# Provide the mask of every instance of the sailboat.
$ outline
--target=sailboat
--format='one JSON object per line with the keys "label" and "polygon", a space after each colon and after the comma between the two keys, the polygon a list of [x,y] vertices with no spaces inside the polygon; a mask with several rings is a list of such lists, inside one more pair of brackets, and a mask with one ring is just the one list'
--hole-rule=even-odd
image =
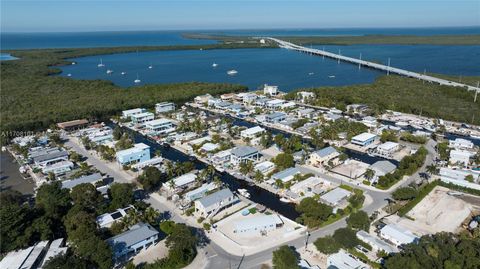
{"label": "sailboat", "polygon": [[100,63],[96,66],[99,67],[104,67],[105,65],[103,63],[102,58],[100,58]]}
{"label": "sailboat", "polygon": [[138,76],[138,72],[137,74],[137,77],[134,81],[134,83],[138,84],[138,83],[142,82],[141,81]]}
{"label": "sailboat", "polygon": [[109,69],[105,72],[108,74],[112,74],[113,72],[114,71]]}

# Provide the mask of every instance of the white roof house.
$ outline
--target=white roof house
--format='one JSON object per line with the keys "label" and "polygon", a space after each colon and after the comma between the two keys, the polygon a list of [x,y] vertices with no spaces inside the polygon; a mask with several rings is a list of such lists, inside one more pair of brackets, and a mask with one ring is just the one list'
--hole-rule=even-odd
{"label": "white roof house", "polygon": [[103,176],[99,173],[94,173],[94,174],[82,176],[71,180],[63,181],[62,184],[62,188],[66,188],[71,189],[80,184],[87,183],[94,184],[97,182],[102,180],[103,178]]}
{"label": "white roof house", "polygon": [[366,146],[374,142],[377,136],[375,134],[367,133],[363,133],[353,137],[352,136],[351,143],[362,146]]}
{"label": "white roof house", "polygon": [[[182,175],[171,180],[174,183],[175,189],[179,189],[187,187],[191,184],[194,183],[197,177],[197,175],[193,173],[189,173]],[[171,185],[167,184],[170,189],[170,186]]]}
{"label": "white roof house", "polygon": [[258,233],[274,230],[284,225],[284,223],[280,216],[276,214],[270,215],[262,215],[251,217],[246,219],[242,219],[233,223],[233,233],[245,234]]}
{"label": "white roof house", "polygon": [[228,150],[221,151],[214,154],[211,158],[213,163],[218,165],[222,165],[230,161],[231,155],[231,151],[230,149],[226,149]]}
{"label": "white roof house", "polygon": [[188,201],[194,201],[201,198],[205,196],[206,193],[215,189],[216,188],[216,184],[213,182],[209,183],[206,183],[199,187],[184,194],[184,199]]}
{"label": "white roof house", "polygon": [[97,225],[101,228],[110,227],[115,221],[119,221],[120,220],[128,214],[128,212],[135,209],[131,204],[130,206],[123,208],[118,209],[115,211],[110,213],[106,213],[101,215],[96,218]]}
{"label": "white roof house", "polygon": [[133,123],[138,124],[153,120],[155,115],[153,113],[149,112],[144,112],[142,113],[134,114],[130,116],[131,119]]}
{"label": "white roof house", "polygon": [[351,192],[346,190],[342,188],[336,188],[332,190],[321,196],[320,199],[326,203],[332,206],[336,206],[340,204],[341,202],[352,194]]}
{"label": "white roof house", "polygon": [[278,86],[274,86],[266,84],[264,84],[264,88],[263,90],[264,94],[269,95],[275,96],[279,93],[278,88]]}
{"label": "white roof house", "polygon": [[5,269],[29,269],[38,268],[34,265],[41,263],[42,254],[47,246],[49,241],[41,241],[34,245],[25,249],[9,252],[0,262],[0,268]]}
{"label": "white roof house", "polygon": [[450,163],[455,164],[459,163],[463,165],[463,166],[467,166],[468,165],[473,154],[471,152],[463,150],[451,150],[450,152],[449,161]]}
{"label": "white roof house", "polygon": [[268,161],[264,161],[264,162],[259,163],[254,166],[254,170],[258,171],[265,175],[266,174],[274,170],[275,166],[276,165],[272,162]]}
{"label": "white roof house", "polygon": [[219,147],[219,145],[217,144],[206,142],[208,143],[203,144],[201,148],[199,149],[205,152],[212,152],[218,149]]}
{"label": "white roof house", "polygon": [[377,237],[370,234],[363,230],[361,230],[357,232],[357,238],[366,243],[370,245],[374,251],[383,251],[387,253],[387,254],[391,253],[398,252],[398,249]]}
{"label": "white roof house", "polygon": [[111,246],[113,254],[113,259],[118,262],[128,259],[131,254],[142,250],[148,248],[148,246],[155,244],[158,240],[158,234],[160,233],[149,224],[140,222],[133,226],[128,230],[120,234],[110,238],[105,241]]}
{"label": "white roof house", "polygon": [[259,160],[260,156],[260,154],[256,148],[249,146],[237,146],[231,150],[231,158],[230,160],[233,165],[238,165],[242,162],[250,161],[255,162]]}
{"label": "white roof house", "polygon": [[216,215],[220,210],[233,204],[237,202],[238,198],[228,189],[223,189],[195,201],[195,209],[197,213],[204,217],[210,217]]}
{"label": "white roof house", "polygon": [[290,187],[290,190],[295,193],[299,194],[303,192],[304,194],[308,192],[312,192],[315,187],[321,184],[323,185],[330,186],[331,182],[320,178],[315,176],[313,176],[301,181],[296,183]]}
{"label": "white roof house", "polygon": [[411,243],[416,241],[418,237],[413,234],[412,232],[397,225],[393,224],[389,224],[385,226],[380,230],[380,236],[397,247],[402,245]]}
{"label": "white roof house", "polygon": [[259,126],[254,126],[256,127],[249,128],[245,130],[241,131],[240,135],[241,135],[242,138],[254,138],[259,135],[266,131],[265,130],[265,129]]}
{"label": "white roof house", "polygon": [[163,133],[167,133],[171,132],[175,130],[173,122],[169,119],[161,118],[162,119],[157,119],[146,122],[145,123],[145,128],[152,132]]}
{"label": "white roof house", "polygon": [[280,180],[284,183],[285,183],[294,179],[295,175],[300,174],[301,174],[300,170],[298,168],[292,167],[279,172],[274,174],[271,178],[274,180]]}
{"label": "white roof house", "polygon": [[162,103],[158,103],[155,105],[155,109],[156,113],[162,113],[172,111],[176,110],[175,109],[175,104],[170,102],[160,102]]}
{"label": "white roof house", "polygon": [[392,163],[389,161],[381,160],[383,161],[378,161],[373,164],[368,168],[372,170],[376,173],[375,174],[374,179],[371,179],[375,181],[378,177],[383,176],[387,174],[392,173],[396,168],[396,166]]}
{"label": "white roof house", "polygon": [[[63,246],[65,241],[64,238],[60,238],[55,240],[51,242],[47,252],[46,253],[41,266],[40,268],[43,268],[49,260],[59,255],[65,254],[68,249],[68,247]],[[0,268],[4,268],[2,267],[0,266]]]}
{"label": "white roof house", "polygon": [[456,140],[449,140],[449,147],[457,149],[472,149],[474,146],[473,142],[470,141],[465,139],[459,138],[454,139]]}
{"label": "white roof house", "polygon": [[146,112],[146,109],[144,108],[134,108],[136,109],[131,109],[122,111],[122,116],[123,118],[127,118],[133,115],[142,113]]}
{"label": "white roof house", "polygon": [[338,253],[332,254],[327,257],[327,268],[346,269],[365,269],[372,268],[366,264],[362,262],[356,257],[350,254],[341,248]]}
{"label": "white roof house", "polygon": [[388,141],[386,142],[381,144],[375,149],[375,153],[381,156],[387,157],[391,157],[393,153],[394,153],[399,150],[400,146],[399,144],[395,142]]}

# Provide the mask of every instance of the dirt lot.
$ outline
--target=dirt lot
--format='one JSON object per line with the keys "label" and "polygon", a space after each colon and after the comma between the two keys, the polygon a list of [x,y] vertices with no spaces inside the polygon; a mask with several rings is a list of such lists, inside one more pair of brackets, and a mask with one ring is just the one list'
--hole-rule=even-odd
{"label": "dirt lot", "polygon": [[480,210],[480,197],[471,196],[466,194],[457,196],[457,195],[449,195],[450,190],[444,187],[437,186],[418,204],[407,214],[407,217],[414,219],[402,218],[397,220],[398,224],[410,230],[414,233],[418,235],[432,234],[444,231],[447,232],[457,232],[466,218],[470,217],[473,212]]}

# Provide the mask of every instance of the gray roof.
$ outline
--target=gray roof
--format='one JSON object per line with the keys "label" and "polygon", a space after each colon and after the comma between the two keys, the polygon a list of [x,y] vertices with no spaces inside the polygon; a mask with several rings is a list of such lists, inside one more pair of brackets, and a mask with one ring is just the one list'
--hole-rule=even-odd
{"label": "gray roof", "polygon": [[231,153],[236,156],[238,157],[242,157],[250,155],[258,152],[259,151],[255,148],[250,146],[238,146],[231,150]]}
{"label": "gray roof", "polygon": [[225,189],[220,190],[202,198],[199,200],[197,201],[200,203],[206,208],[210,206],[220,202],[230,197],[234,196],[232,192],[228,189],[225,188]]}
{"label": "gray roof", "polygon": [[345,198],[349,196],[351,193],[351,192],[344,189],[337,187],[339,188],[334,189],[323,195],[320,198],[330,204],[335,206],[336,205]]}
{"label": "gray roof", "polygon": [[64,150],[60,150],[56,151],[50,152],[49,153],[42,155],[34,157],[33,156],[33,161],[36,163],[46,161],[57,158],[64,157],[68,157],[68,152]]}
{"label": "gray roof", "polygon": [[292,176],[301,172],[300,171],[298,168],[292,167],[287,169],[286,169],[277,173],[276,173],[273,175],[272,176],[273,179],[281,179],[286,178],[290,176]]}
{"label": "gray roof", "polygon": [[94,174],[83,176],[70,180],[62,182],[62,188],[66,188],[71,189],[79,184],[88,183],[94,184],[96,182],[101,180],[102,179],[102,175],[99,173],[94,173]]}
{"label": "gray roof", "polygon": [[378,161],[371,165],[370,168],[371,169],[378,170],[383,172],[386,174],[387,174],[395,170],[396,168],[396,167],[393,163],[383,160],[385,161]]}
{"label": "gray roof", "polygon": [[337,150],[331,146],[324,148],[317,151],[315,153],[321,157],[325,157],[335,152],[337,152]]}
{"label": "gray roof", "polygon": [[285,117],[286,115],[285,113],[279,112],[276,112],[266,115],[267,118],[272,118],[281,117]]}
{"label": "gray roof", "polygon": [[131,228],[127,231],[115,236],[108,239],[105,241],[112,247],[115,252],[123,252],[123,250],[133,245],[149,238],[158,234],[159,232],[150,225],[142,222],[141,222],[131,227]]}

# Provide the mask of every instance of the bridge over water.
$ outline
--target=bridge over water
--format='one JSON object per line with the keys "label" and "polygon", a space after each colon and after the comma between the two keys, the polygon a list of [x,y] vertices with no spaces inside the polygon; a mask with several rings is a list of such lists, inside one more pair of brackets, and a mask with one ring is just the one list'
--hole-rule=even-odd
{"label": "bridge over water", "polygon": [[276,38],[268,37],[263,38],[270,40],[278,44],[282,48],[298,51],[315,55],[318,55],[354,64],[360,67],[362,66],[383,71],[390,75],[390,73],[413,78],[433,83],[437,83],[441,85],[445,85],[449,86],[460,87],[466,89],[470,91],[474,91],[479,92],[480,88],[477,83],[477,87],[444,79],[438,78],[424,74],[414,72],[385,65],[345,56],[325,51],[326,50],[315,49],[301,46],[285,41]]}

